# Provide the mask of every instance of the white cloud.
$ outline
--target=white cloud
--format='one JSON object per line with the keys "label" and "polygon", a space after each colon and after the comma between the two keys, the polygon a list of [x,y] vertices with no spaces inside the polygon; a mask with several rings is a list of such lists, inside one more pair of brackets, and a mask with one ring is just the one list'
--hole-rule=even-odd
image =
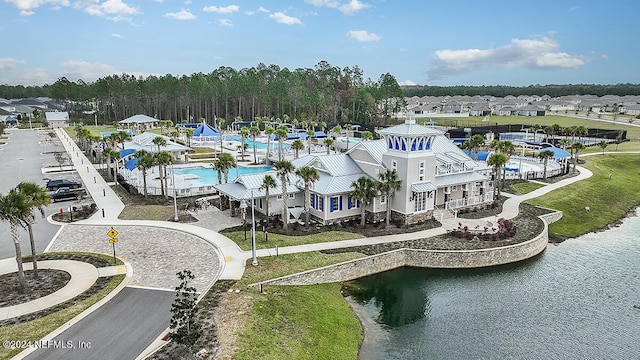
{"label": "white cloud", "polygon": [[339,9],[342,12],[347,15],[350,15],[363,9],[371,7],[372,6],[361,2],[357,0],[352,0],[348,3],[340,6]]}
{"label": "white cloud", "polygon": [[575,56],[559,51],[559,44],[546,36],[541,39],[513,39],[510,44],[505,45],[492,49],[473,49],[455,50],[445,49],[436,51],[434,59],[428,73],[430,80],[435,80],[472,71],[483,68],[496,67],[503,67],[510,68],[523,67],[533,69],[560,69],[575,68],[586,64],[587,60],[584,56]]}
{"label": "white cloud", "polygon": [[32,11],[42,6],[48,5],[59,6],[69,6],[69,0],[4,0],[11,4],[18,9],[21,10],[21,15],[25,16],[29,16],[35,13]]}
{"label": "white cloud", "polygon": [[114,33],[110,36],[117,38],[123,38],[123,35],[116,33]]}
{"label": "white cloud", "polygon": [[60,64],[62,68],[62,72],[61,76],[64,76],[71,81],[76,81],[80,78],[86,82],[91,82],[96,80],[99,78],[108,76],[113,74],[120,73],[117,69],[110,65],[98,63],[92,63],[82,60],[68,60]]}
{"label": "white cloud", "polygon": [[[140,14],[140,10],[125,3],[121,0],[107,0],[100,4],[97,3],[91,4],[85,7],[85,11],[90,14],[108,19],[114,21],[131,20],[130,16]],[[76,6],[81,6],[81,4],[77,2]]]}
{"label": "white cloud", "polygon": [[231,21],[232,20],[226,19],[219,19],[217,22],[217,23],[219,26],[228,27],[232,27],[233,25]]}
{"label": "white cloud", "polygon": [[325,6],[331,8],[336,8],[340,5],[338,1],[332,0],[305,0],[306,3],[311,4],[317,6]]}
{"label": "white cloud", "polygon": [[0,58],[0,71],[4,71],[14,69],[20,64],[26,63],[24,62],[26,61],[12,58]]}
{"label": "white cloud", "polygon": [[196,19],[196,16],[189,11],[187,10],[181,10],[181,11],[173,13],[166,13],[164,16],[168,18],[179,20],[192,20]]}
{"label": "white cloud", "polygon": [[410,80],[406,80],[399,82],[399,85],[402,86],[412,86],[417,85],[416,83]]}
{"label": "white cloud", "polygon": [[257,11],[260,12],[267,13],[271,12],[269,10],[263,7],[259,7]]}
{"label": "white cloud", "polygon": [[239,6],[237,5],[231,5],[223,7],[211,6],[204,6],[203,11],[207,12],[211,12],[223,14],[227,14],[234,13],[239,11]]}
{"label": "white cloud", "polygon": [[371,33],[365,30],[352,30],[347,32],[347,37],[348,37],[357,41],[364,42],[380,41],[381,37],[373,33]]}
{"label": "white cloud", "polygon": [[289,25],[300,24],[302,24],[300,20],[298,18],[289,16],[281,12],[277,12],[272,14],[271,15],[270,13],[269,18],[274,19],[276,22]]}

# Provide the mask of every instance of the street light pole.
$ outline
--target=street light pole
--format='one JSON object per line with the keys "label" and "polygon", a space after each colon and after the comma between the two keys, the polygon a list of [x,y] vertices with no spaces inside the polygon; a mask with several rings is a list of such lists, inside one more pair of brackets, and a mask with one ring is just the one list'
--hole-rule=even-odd
{"label": "street light pole", "polygon": [[174,213],[174,221],[178,223],[179,218],[178,217],[177,206],[177,202],[176,198],[177,196],[176,189],[175,174],[173,165],[173,161],[172,160],[171,165],[172,181],[173,193]]}
{"label": "street light pole", "polygon": [[258,265],[258,263],[256,255],[256,241],[255,220],[254,199],[254,197],[253,188],[251,191],[251,197],[252,219],[252,258],[253,258],[252,263],[253,267]]}
{"label": "street light pole", "polygon": [[241,202],[239,207],[240,207],[242,214],[242,218],[244,233],[244,240],[246,243],[247,237],[247,229],[246,224],[247,226],[246,215],[246,210],[248,206],[246,200],[243,199]]}

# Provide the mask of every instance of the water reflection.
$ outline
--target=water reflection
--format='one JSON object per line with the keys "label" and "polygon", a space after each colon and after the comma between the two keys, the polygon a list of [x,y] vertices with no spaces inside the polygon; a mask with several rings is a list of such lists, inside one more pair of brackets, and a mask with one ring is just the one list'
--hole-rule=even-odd
{"label": "water reflection", "polygon": [[351,286],[352,297],[360,304],[359,311],[382,325],[380,331],[366,332],[378,337],[363,344],[364,359],[494,358],[638,358],[640,343],[636,339],[640,329],[640,242],[637,235],[640,231],[640,218],[630,218],[619,228],[550,246],[543,254],[525,262],[497,267],[467,270],[443,270],[403,268],[357,280]]}

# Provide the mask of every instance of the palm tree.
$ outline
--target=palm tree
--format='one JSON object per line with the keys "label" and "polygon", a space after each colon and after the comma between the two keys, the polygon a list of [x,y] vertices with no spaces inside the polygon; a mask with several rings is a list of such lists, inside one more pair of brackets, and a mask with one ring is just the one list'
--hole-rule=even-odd
{"label": "palm tree", "polygon": [[[136,166],[142,172],[143,178],[143,192],[145,199],[147,196],[147,170],[154,166],[155,161],[153,156],[147,150],[141,149],[134,153],[134,157],[138,159]],[[162,188],[162,174],[160,175],[161,183]]]}
{"label": "palm tree", "polygon": [[366,141],[373,140],[373,136],[372,132],[368,131],[364,131],[361,133],[362,139],[362,140]]}
{"label": "palm tree", "polygon": [[270,160],[269,156],[271,149],[270,142],[271,144],[271,136],[275,133],[275,129],[271,126],[266,125],[268,126],[265,126],[264,132],[267,137],[267,151],[266,164],[268,165],[270,164]]}
{"label": "palm tree", "polygon": [[547,177],[547,168],[548,160],[554,156],[554,152],[550,150],[544,150],[539,153],[538,152],[538,157],[542,159],[543,161],[543,180],[546,181]]}
{"label": "palm tree", "polygon": [[186,139],[188,148],[189,147],[191,146],[191,139],[194,134],[195,130],[191,128],[186,128],[185,127],[184,132]]}
{"label": "palm tree", "polygon": [[561,133],[562,132],[562,128],[559,124],[555,123],[546,128],[546,132],[551,135],[552,135],[553,140],[555,140],[555,135],[557,135]]}
{"label": "palm tree", "polygon": [[218,155],[219,166],[220,168],[224,174],[225,183],[228,183],[229,175],[229,171],[232,167],[236,167],[237,165],[236,161],[232,155],[228,153],[222,153]]}
{"label": "palm tree", "polygon": [[533,136],[534,136],[533,140],[534,142],[536,141],[536,137],[537,131],[541,129],[541,125],[537,124],[534,124],[530,126],[533,131]]}
{"label": "palm tree", "polygon": [[241,161],[245,162],[244,161],[245,157],[246,140],[247,138],[250,134],[249,128],[247,126],[243,126],[240,130],[239,133],[241,136]]}
{"label": "palm tree", "polygon": [[323,121],[320,123],[322,132],[324,133],[327,126],[327,123]]}
{"label": "palm tree", "polygon": [[166,146],[167,144],[167,142],[165,138],[161,136],[156,136],[152,141],[153,144],[157,146],[157,151],[160,152],[161,145],[162,146]]}
{"label": "palm tree", "polygon": [[113,148],[105,148],[107,149],[103,150],[103,155],[108,158],[108,172],[111,173],[111,163],[114,162],[114,171],[113,178],[116,182],[117,184],[117,160],[118,160],[120,156],[120,152],[116,150]]}
{"label": "palm tree", "polygon": [[584,149],[585,147],[582,143],[578,142],[577,142],[572,145],[573,150],[575,151],[574,156],[573,172],[577,171],[576,170],[576,166],[578,162],[579,158],[579,151]]}
{"label": "palm tree", "polygon": [[279,161],[283,161],[284,156],[283,147],[284,140],[287,139],[289,130],[287,126],[281,125],[276,129],[275,134],[278,140],[278,148],[279,158],[278,156]]}
{"label": "palm tree", "polygon": [[315,137],[315,132],[311,130],[307,130],[305,133],[307,137],[307,140],[308,154],[311,154],[312,142],[314,135]]}
{"label": "palm tree", "polygon": [[299,139],[297,139],[291,144],[291,148],[295,151],[295,159],[298,159],[299,157],[299,151],[304,149],[305,146],[303,142]]}
{"label": "palm tree", "polygon": [[485,138],[481,135],[477,134],[470,137],[469,141],[469,145],[474,153],[474,160],[478,161],[479,150],[481,146],[485,144]]}
{"label": "palm tree", "polygon": [[249,134],[252,138],[253,146],[254,164],[257,164],[257,154],[256,141],[256,137],[260,135],[261,133],[259,127],[255,126],[251,126],[249,129]]}
{"label": "palm tree", "polygon": [[498,182],[500,170],[507,162],[509,158],[505,154],[501,153],[494,153],[487,158],[487,165],[493,166],[494,180],[494,200],[500,199],[500,189],[497,182]]}
{"label": "palm tree", "polygon": [[330,154],[331,146],[333,145],[334,141],[334,140],[330,138],[326,138],[324,141],[324,145],[326,146],[327,154],[328,155]]}
{"label": "palm tree", "polygon": [[282,192],[282,203],[283,207],[282,211],[283,229],[286,233],[288,230],[288,194],[287,190],[288,180],[288,175],[294,172],[295,168],[291,162],[284,160],[275,163],[274,167],[277,173],[281,180]]}
{"label": "palm tree", "polygon": [[352,189],[350,196],[361,202],[361,220],[360,224],[363,228],[365,226],[366,214],[366,205],[376,196],[378,192],[376,183],[370,178],[363,175],[351,184]]}
{"label": "palm tree", "polygon": [[[509,161],[510,157],[514,152],[515,150],[515,145],[510,141],[507,140],[503,141],[499,141],[497,147],[498,150],[507,157],[507,162]],[[506,167],[503,167],[501,186],[503,189],[505,184],[506,178]]]}
{"label": "palm tree", "polygon": [[31,214],[32,210],[30,206],[28,196],[15,189],[11,189],[7,195],[0,194],[0,219],[9,222],[16,255],[16,260],[18,267],[19,291],[20,293],[24,293],[26,289],[25,277],[23,267],[19,236],[19,227],[25,226],[23,218],[24,219]]}
{"label": "palm tree", "polygon": [[33,210],[37,209],[44,218],[44,206],[48,205],[51,201],[51,199],[44,188],[34,183],[28,182],[22,182],[16,187],[17,191],[27,196],[28,204],[32,211],[30,213],[27,217],[22,220],[26,224],[29,235],[32,259],[33,267],[33,276],[36,280],[39,277],[38,272],[36,254],[36,250],[32,225],[35,223],[35,218]]}
{"label": "palm tree", "polygon": [[602,154],[604,155],[606,147],[608,146],[608,143],[604,140],[603,140],[599,142],[598,145],[602,150]]}
{"label": "palm tree", "polygon": [[388,226],[390,222],[391,210],[391,201],[396,191],[400,189],[402,185],[402,181],[395,170],[388,169],[379,175],[378,190],[387,198],[386,215],[386,225]]}
{"label": "palm tree", "polygon": [[123,149],[124,149],[124,142],[131,139],[131,137],[127,131],[124,131],[122,130],[112,134],[110,135],[114,137],[115,142],[121,144]]}
{"label": "palm tree", "polygon": [[310,189],[313,184],[318,181],[320,177],[316,168],[304,166],[296,170],[296,175],[302,179],[304,183],[304,197],[305,225],[308,229],[310,222]]}
{"label": "palm tree", "polygon": [[167,167],[167,166],[175,161],[174,157],[167,151],[160,151],[153,155],[153,158],[158,167],[161,188],[161,192],[162,196],[166,199],[168,195]]}
{"label": "palm tree", "polygon": [[269,224],[270,215],[269,211],[269,207],[270,189],[276,188],[277,187],[277,183],[275,179],[270,175],[265,175],[262,184],[259,189],[264,190],[265,192],[265,202],[267,221],[267,227]]}

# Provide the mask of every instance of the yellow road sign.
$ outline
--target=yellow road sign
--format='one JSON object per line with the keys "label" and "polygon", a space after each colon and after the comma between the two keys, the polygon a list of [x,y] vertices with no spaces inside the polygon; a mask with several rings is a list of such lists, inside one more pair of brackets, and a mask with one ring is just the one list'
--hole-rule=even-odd
{"label": "yellow road sign", "polygon": [[108,231],[107,234],[109,237],[114,238],[118,235],[118,233],[115,229],[111,228],[112,229]]}
{"label": "yellow road sign", "polygon": [[116,238],[111,238],[113,239],[109,239],[109,243],[117,243],[118,241],[118,239]]}

